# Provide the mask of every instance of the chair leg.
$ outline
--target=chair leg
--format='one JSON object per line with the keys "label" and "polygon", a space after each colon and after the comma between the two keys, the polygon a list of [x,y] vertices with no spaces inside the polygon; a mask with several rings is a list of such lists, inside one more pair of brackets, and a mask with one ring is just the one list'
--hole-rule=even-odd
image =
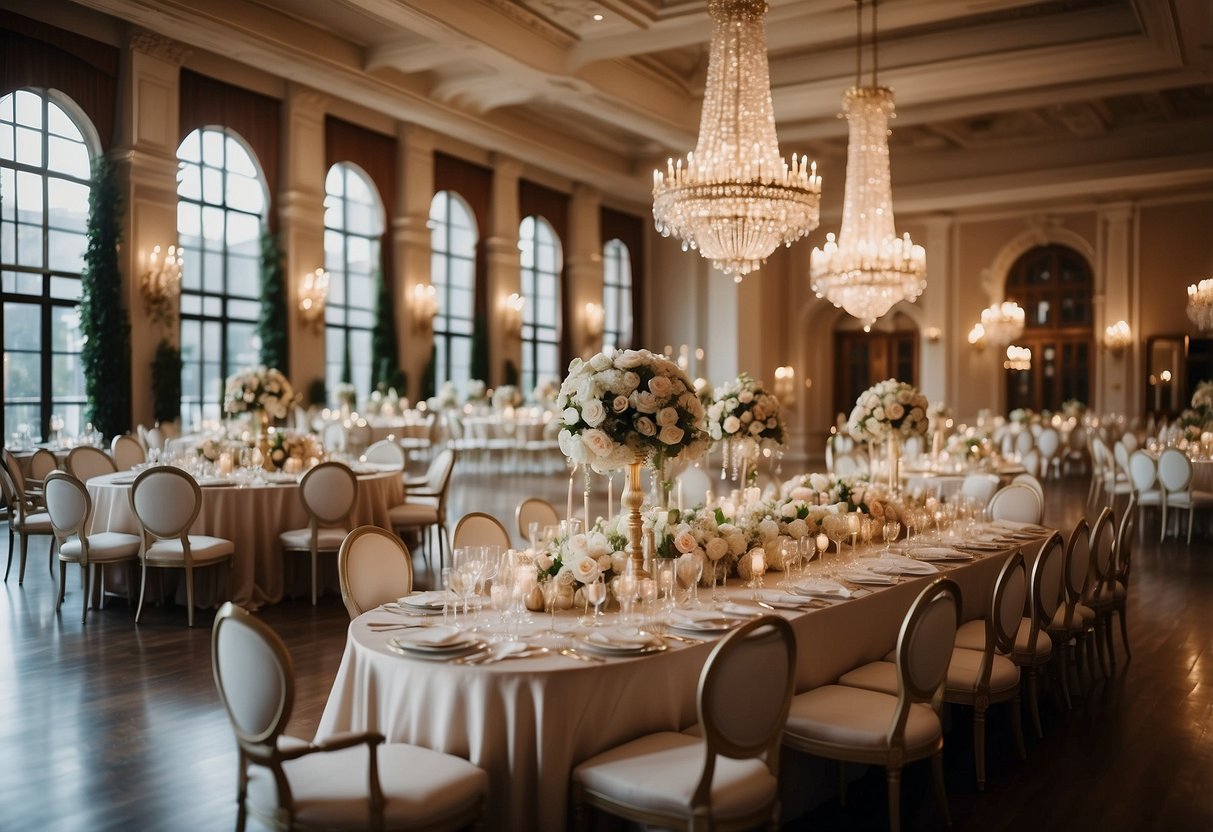
{"label": "chair leg", "polygon": [[1189,506],[1188,513],[1187,542],[1190,546],[1191,541],[1194,515],[1194,509]]}
{"label": "chair leg", "polygon": [[1037,667],[1031,666],[1028,670],[1027,683],[1029,702],[1029,712],[1036,738],[1039,739],[1043,738],[1043,732],[1041,723],[1039,710],[1038,671]]}
{"label": "chair leg", "polygon": [[974,752],[976,772],[977,791],[984,791],[986,776],[985,764],[986,758],[986,707],[978,703],[974,708],[973,732],[974,736]]}
{"label": "chair leg", "polygon": [[4,582],[7,582],[11,569],[14,551],[14,537],[10,521],[8,534],[9,536],[9,543],[7,564],[4,577]]}
{"label": "chair leg", "polygon": [[900,832],[900,806],[901,772],[900,768],[889,766],[886,771],[889,809],[889,826],[890,832]]}
{"label": "chair leg", "polygon": [[59,588],[57,594],[57,599],[55,608],[57,612],[60,609],[65,597],[66,575],[66,562],[60,562],[60,573]]}
{"label": "chair leg", "polygon": [[[82,595],[82,612],[81,623],[86,625],[89,604],[91,599],[91,590],[93,577],[94,565],[82,565],[82,580],[83,584]],[[61,573],[61,584],[64,577]]]}
{"label": "chair leg", "polygon": [[187,626],[192,628],[194,623],[194,601],[193,570],[188,565],[185,569],[187,605]]}
{"label": "chair leg", "polygon": [[1166,501],[1164,501],[1161,507],[1160,536],[1159,541],[1161,542],[1165,541],[1167,522],[1167,514],[1168,514]]}
{"label": "chair leg", "polygon": [[311,602],[313,606],[317,606],[317,564],[318,554],[316,549],[312,548],[310,553],[311,563]]}
{"label": "chair leg", "polygon": [[952,826],[944,776],[942,752],[932,756],[932,773],[933,789],[939,811],[947,828]]}
{"label": "chair leg", "polygon": [[1126,654],[1126,658],[1131,658],[1131,653],[1127,627],[1127,606],[1122,606],[1118,608],[1118,612],[1122,641]]}
{"label": "chair leg", "polygon": [[1021,698],[1017,692],[1015,697],[1010,701],[1013,736],[1017,753],[1021,760],[1026,760],[1026,751],[1022,726],[1021,703]]}
{"label": "chair leg", "polygon": [[23,585],[25,571],[26,567],[28,547],[28,535],[23,532],[19,534],[20,542],[19,575],[19,586]]}
{"label": "chair leg", "polygon": [[136,610],[135,619],[135,623],[138,625],[144,603],[146,590],[147,578],[147,571],[146,560],[141,561],[141,570],[140,589],[138,606]]}

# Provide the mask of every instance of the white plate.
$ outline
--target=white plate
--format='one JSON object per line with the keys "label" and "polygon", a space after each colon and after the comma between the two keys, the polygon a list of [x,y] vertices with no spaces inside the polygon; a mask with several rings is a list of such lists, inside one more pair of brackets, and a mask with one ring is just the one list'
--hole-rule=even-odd
{"label": "white plate", "polygon": [[643,634],[633,629],[625,630],[603,630],[590,633],[579,640],[579,646],[588,651],[611,655],[634,655],[665,650],[665,645],[649,634]]}
{"label": "white plate", "polygon": [[848,589],[835,581],[817,579],[793,584],[791,590],[797,595],[830,599],[847,599],[852,597],[852,592]]}
{"label": "white plate", "polygon": [[395,652],[411,655],[423,655],[449,657],[470,651],[480,646],[480,642],[472,635],[444,626],[411,629],[387,640],[387,646]]}
{"label": "white plate", "polygon": [[898,582],[896,577],[891,575],[877,574],[868,571],[857,569],[853,569],[838,573],[839,577],[847,582],[864,585],[878,585],[883,586],[894,585]]}
{"label": "white plate", "polygon": [[878,574],[889,575],[921,576],[938,573],[938,568],[927,562],[904,557],[883,557],[875,559],[871,559],[865,563],[865,569]]}
{"label": "white plate", "polygon": [[997,552],[1009,547],[1007,544],[1002,544],[995,541],[986,541],[977,540],[962,542],[957,545],[963,548],[986,552]]}
{"label": "white plate", "polygon": [[[426,611],[442,610],[445,603],[458,604],[461,610],[463,605],[463,600],[441,590],[433,590],[399,598],[398,602],[402,607]],[[483,604],[483,598],[478,596],[469,599],[468,608],[480,608]]]}
{"label": "white plate", "polygon": [[714,611],[685,611],[674,614],[669,623],[670,629],[690,633],[722,633],[730,630],[749,619],[752,616]]}
{"label": "white plate", "polygon": [[910,556],[916,559],[926,561],[968,561],[974,559],[974,555],[945,547],[923,547],[914,549],[909,552]]}

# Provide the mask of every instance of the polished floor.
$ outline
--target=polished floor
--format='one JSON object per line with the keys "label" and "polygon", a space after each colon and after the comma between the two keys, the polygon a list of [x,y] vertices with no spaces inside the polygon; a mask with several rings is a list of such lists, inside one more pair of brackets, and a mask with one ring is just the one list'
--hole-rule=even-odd
{"label": "polished floor", "polygon": [[[80,625],[78,576],[69,572],[67,600],[61,614],[54,612],[55,583],[47,569],[47,539],[34,538],[25,586],[17,587],[15,571],[0,592],[0,832],[35,830],[225,830],[235,826],[236,757],[234,740],[214,690],[210,671],[209,612],[191,629],[180,606],[150,607],[137,628],[128,605],[118,599]],[[1044,740],[1029,739],[1027,762],[1015,758],[1004,712],[991,710],[988,785],[984,794],[975,791],[968,719],[960,712],[950,722],[945,755],[952,816],[957,829],[1213,830],[1213,546],[1207,530],[1190,547],[1174,538],[1158,544],[1156,517],[1147,517],[1145,534],[1136,546],[1129,613],[1132,660],[1128,662],[1118,641],[1117,671],[1067,714],[1043,696]],[[293,655],[298,688],[290,733],[312,736],[343,650],[347,617],[339,598],[329,594],[314,608],[304,599],[265,608],[259,615],[282,635]],[[568,489],[568,475],[493,477],[464,471],[456,476],[451,517],[472,510],[490,510],[513,529],[513,507],[522,496],[544,496],[563,507]],[[791,830],[884,829],[887,817],[882,773],[854,770],[845,808],[835,799],[786,826]],[[931,829],[940,825],[929,795],[926,766],[910,766],[905,774],[905,829]],[[1064,528],[1085,512],[1086,483],[1076,478],[1048,485],[1047,523]],[[421,557],[416,557],[419,586],[433,583]]]}

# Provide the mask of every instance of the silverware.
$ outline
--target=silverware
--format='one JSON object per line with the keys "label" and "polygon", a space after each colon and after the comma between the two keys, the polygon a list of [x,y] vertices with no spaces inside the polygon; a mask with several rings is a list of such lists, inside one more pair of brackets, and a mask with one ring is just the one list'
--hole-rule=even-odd
{"label": "silverware", "polygon": [[369,622],[367,625],[370,630],[374,632],[378,632],[418,628],[427,626],[419,623],[401,623],[375,622]]}
{"label": "silverware", "polygon": [[605,659],[597,656],[593,656],[581,653],[572,648],[563,648],[557,651],[559,655],[565,656],[580,661],[592,663],[605,663]]}
{"label": "silverware", "polygon": [[660,639],[670,639],[682,643],[695,645],[704,643],[704,640],[685,637],[669,633],[665,633],[656,636]]}

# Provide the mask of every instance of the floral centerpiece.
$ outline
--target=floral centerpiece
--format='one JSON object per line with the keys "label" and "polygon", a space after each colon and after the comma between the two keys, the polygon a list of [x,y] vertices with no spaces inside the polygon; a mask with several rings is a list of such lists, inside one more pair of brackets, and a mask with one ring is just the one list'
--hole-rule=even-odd
{"label": "floral centerpiece", "polygon": [[848,432],[858,441],[881,442],[891,439],[904,439],[914,436],[925,436],[928,426],[927,411],[930,406],[926,397],[911,385],[892,378],[878,383],[860,395],[848,421]]}
{"label": "floral centerpiece", "polygon": [[507,384],[497,387],[493,392],[491,399],[492,406],[496,409],[504,409],[508,407],[516,407],[522,404],[522,397],[516,386]]}
{"label": "floral centerpiece", "polygon": [[470,379],[466,385],[466,399],[468,403],[483,403],[487,398],[487,390],[485,382],[479,379]]}
{"label": "floral centerpiece", "polygon": [[1024,408],[1018,408],[1011,411],[1008,416],[1008,421],[1014,424],[1021,425],[1027,425],[1032,421],[1034,414],[1030,409]]}
{"label": "floral centerpiece", "polygon": [[560,388],[559,380],[546,376],[539,379],[532,393],[532,400],[538,404],[546,407],[554,404],[559,394]]}
{"label": "floral centerpiece", "polygon": [[298,460],[298,470],[305,468],[309,460],[320,460],[323,456],[324,448],[314,435],[292,431],[276,430],[269,435],[267,449],[265,455],[265,467],[270,470],[281,470],[286,468],[289,460]]}
{"label": "floral centerpiece", "polygon": [[766,392],[761,382],[742,372],[735,380],[716,389],[713,400],[706,411],[708,433],[712,440],[725,442],[725,466],[731,459],[735,477],[740,466],[740,480],[744,483],[757,476],[757,464],[759,451],[764,448],[774,450],[786,444],[786,429],[780,417],[780,406],[777,397]]}
{"label": "floral centerpiece", "polygon": [[261,366],[234,374],[227,380],[224,399],[224,412],[232,416],[247,412],[254,415],[253,430],[259,430],[262,422],[272,419],[284,419],[295,398],[295,393],[290,383],[280,370]]}
{"label": "floral centerpiece", "polygon": [[436,395],[430,398],[427,403],[429,408],[436,411],[458,407],[458,397],[455,385],[450,381],[445,381],[440,387]]}

